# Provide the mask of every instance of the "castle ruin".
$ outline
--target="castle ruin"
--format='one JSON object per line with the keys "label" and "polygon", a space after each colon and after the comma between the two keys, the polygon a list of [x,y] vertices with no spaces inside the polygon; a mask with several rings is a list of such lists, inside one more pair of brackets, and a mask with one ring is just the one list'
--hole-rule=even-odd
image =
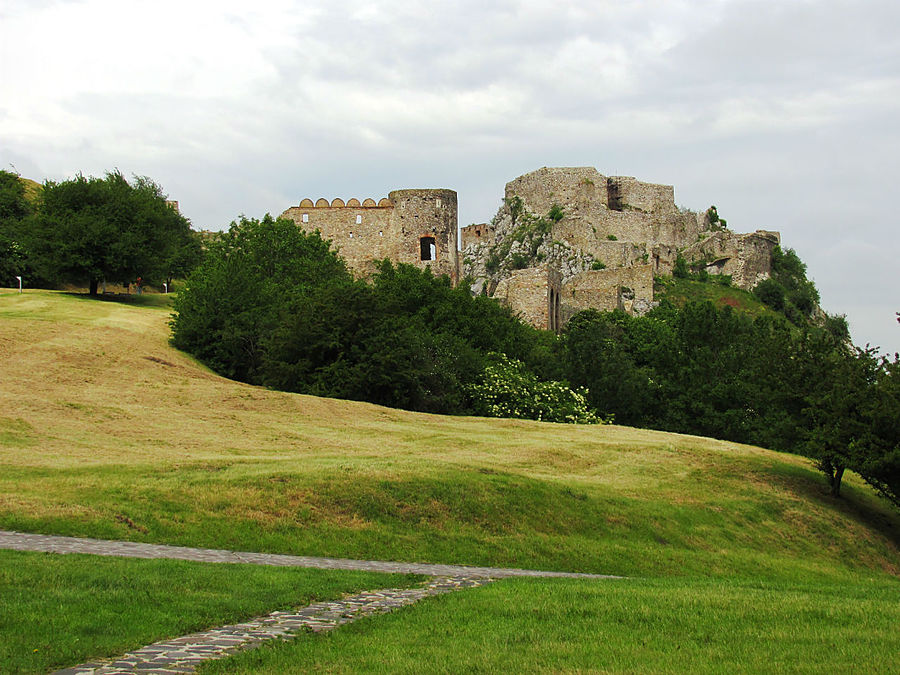
{"label": "castle ruin", "polygon": [[374,260],[387,259],[396,262],[431,268],[435,275],[448,275],[454,285],[459,279],[457,195],[455,191],[443,189],[407,189],[394,191],[378,202],[370,198],[361,202],[357,199],[351,199],[346,202],[339,198],[330,201],[305,199],[282,213],[281,217],[291,219],[307,232],[319,231],[324,239],[328,239],[354,272],[366,276],[374,273]]}
{"label": "castle ruin", "polygon": [[671,275],[679,254],[694,268],[731,276],[734,286],[749,290],[771,274],[771,253],[780,240],[778,232],[732,233],[708,212],[695,212],[676,207],[673,186],[644,183],[631,177],[605,176],[592,167],[544,168],[520,176],[507,184],[502,205],[490,223],[474,224],[457,230],[457,194],[451,190],[396,190],[380,201],[306,200],[282,213],[308,232],[317,230],[334,245],[354,272],[366,276],[374,271],[373,261],[382,258],[429,268],[437,275],[448,275],[455,285],[462,277],[471,281],[473,292],[487,294],[504,303],[537,328],[559,331],[576,312],[588,308],[643,314],[653,306],[654,277]]}

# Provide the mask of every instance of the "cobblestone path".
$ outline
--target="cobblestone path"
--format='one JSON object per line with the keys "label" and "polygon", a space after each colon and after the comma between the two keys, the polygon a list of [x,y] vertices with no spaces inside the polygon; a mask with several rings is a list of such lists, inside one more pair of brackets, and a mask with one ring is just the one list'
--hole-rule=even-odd
{"label": "cobblestone path", "polygon": [[364,616],[389,612],[396,608],[414,603],[423,598],[488,583],[491,579],[464,577],[438,577],[423,588],[403,589],[386,589],[361,593],[342,600],[316,603],[295,611],[280,611],[243,623],[225,626],[151,644],[109,662],[87,663],[57,671],[55,675],[102,675],[146,673],[190,673],[204,660],[221,658],[241,650],[254,647],[267,640],[289,639],[305,631],[319,632],[329,630]]}
{"label": "cobblestone path", "polygon": [[556,577],[598,579],[620,578],[609,575],[453,565],[372,561],[229,551],[129,542],[21,533],[0,530],[0,549],[57,553],[74,553],[154,559],[177,559],[201,562],[236,563],[417,574],[434,577],[425,587],[408,589],[387,589],[365,592],[336,601],[316,603],[295,611],[277,611],[244,623],[220,627],[148,645],[112,661],[88,663],[58,671],[57,675],[161,673],[189,673],[203,660],[219,658],[273,639],[289,639],[300,632],[329,630],[364,616],[388,612],[430,596],[482,585],[496,579],[512,577]]}
{"label": "cobblestone path", "polygon": [[616,577],[608,575],[532,570],[512,568],[501,568],[438,564],[373,561],[232,551],[183,547],[123,541],[103,540],[36,534],[20,533],[0,530],[0,549],[61,553],[79,553],[112,556],[159,559],[176,559],[202,562],[259,564],[266,565],[307,567],[329,569],[405,573],[449,577],[455,576],[500,578],[524,576],[529,577],[553,577],[607,579]]}

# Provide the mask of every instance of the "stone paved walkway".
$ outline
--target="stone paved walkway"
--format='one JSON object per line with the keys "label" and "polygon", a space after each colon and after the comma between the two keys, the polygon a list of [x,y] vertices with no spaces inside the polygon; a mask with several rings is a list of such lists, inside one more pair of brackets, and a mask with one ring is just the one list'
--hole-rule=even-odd
{"label": "stone paved walkway", "polygon": [[277,611],[247,622],[217,628],[151,644],[109,662],[93,662],[57,671],[54,675],[132,675],[136,673],[190,673],[204,660],[222,658],[235,652],[254,647],[267,640],[289,639],[305,631],[319,632],[329,630],[364,616],[389,612],[396,608],[408,605],[427,597],[488,583],[490,579],[462,577],[441,577],[433,580],[423,588],[401,589],[386,589],[361,593],[338,601],[320,602],[295,611]]}
{"label": "stone paved walkway", "polygon": [[148,645],[109,662],[88,663],[58,671],[56,675],[121,675],[141,673],[189,673],[203,660],[221,658],[237,651],[254,647],[267,640],[289,639],[300,632],[329,630],[363,616],[388,612],[428,597],[461,589],[476,587],[500,578],[517,577],[557,577],[595,579],[614,579],[619,577],[608,575],[452,565],[374,561],[227,551],[141,543],[21,533],[0,530],[0,549],[68,554],[73,553],[156,559],[177,559],[201,562],[238,563],[330,569],[419,574],[434,577],[426,586],[412,589],[386,589],[361,593],[338,601],[322,602],[294,611],[277,611],[244,623],[220,627]]}
{"label": "stone paved walkway", "polygon": [[225,550],[193,548],[144,543],[21,533],[0,530],[0,549],[61,553],[79,553],[112,556],[159,559],[176,559],[202,562],[259,564],[264,565],[308,567],[323,569],[329,569],[418,574],[429,576],[453,577],[457,576],[491,578],[524,577],[551,577],[608,579],[617,577],[606,575],[507,568],[501,568],[438,564],[374,561],[246,552],[234,552]]}

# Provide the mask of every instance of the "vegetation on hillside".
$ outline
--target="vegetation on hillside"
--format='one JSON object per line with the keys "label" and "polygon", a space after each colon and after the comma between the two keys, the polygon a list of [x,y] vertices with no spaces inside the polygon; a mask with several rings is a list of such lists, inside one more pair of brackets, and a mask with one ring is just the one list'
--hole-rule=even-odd
{"label": "vegetation on hillside", "polygon": [[[428,270],[382,261],[370,283],[353,278],[335,252],[316,233],[306,234],[290,221],[265,217],[262,221],[242,219],[210,247],[205,260],[189,279],[176,301],[172,325],[174,343],[227,377],[288,391],[366,401],[413,410],[442,413],[497,413],[500,409],[485,399],[484,378],[515,378],[513,370],[491,371],[491,353],[500,353],[519,362],[534,362],[550,337],[526,325],[488,297],[473,297],[466,286],[452,287],[448,278],[434,278]],[[584,421],[595,419],[576,402],[578,395],[572,392],[552,401],[553,411],[535,408],[533,403],[502,407],[509,416]],[[555,389],[568,391],[565,385],[557,384]]]}
{"label": "vegetation on hillside", "polygon": [[[560,337],[530,328],[494,302],[414,267],[382,262],[371,283],[354,280],[327,242],[268,216],[262,221],[242,219],[214,246],[175,302],[174,343],[226,376],[289,391],[360,400],[414,410],[581,422],[611,419],[629,425],[708,436],[804,454],[816,459],[837,496],[845,468],[856,470],[889,499],[900,505],[900,401],[896,385],[897,363],[851,346],[841,321],[791,323],[744,292],[740,298],[754,313],[737,312],[730,302],[686,301],[681,308],[667,301],[643,317],[587,310],[573,317]],[[778,253],[775,278],[788,289],[795,312],[812,310],[802,302],[815,291],[795,253]],[[675,283],[727,290],[729,286],[678,277]]]}

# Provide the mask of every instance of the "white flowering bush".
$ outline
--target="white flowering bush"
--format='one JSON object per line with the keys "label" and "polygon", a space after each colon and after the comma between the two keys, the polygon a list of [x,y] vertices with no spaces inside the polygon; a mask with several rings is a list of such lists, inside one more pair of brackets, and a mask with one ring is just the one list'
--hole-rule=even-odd
{"label": "white flowering bush", "polygon": [[492,353],[488,364],[477,381],[467,387],[476,414],[493,417],[529,419],[553,422],[594,424],[606,422],[587,405],[588,390],[584,388],[572,389],[559,381],[540,381],[521,361],[510,359],[503,354]]}

